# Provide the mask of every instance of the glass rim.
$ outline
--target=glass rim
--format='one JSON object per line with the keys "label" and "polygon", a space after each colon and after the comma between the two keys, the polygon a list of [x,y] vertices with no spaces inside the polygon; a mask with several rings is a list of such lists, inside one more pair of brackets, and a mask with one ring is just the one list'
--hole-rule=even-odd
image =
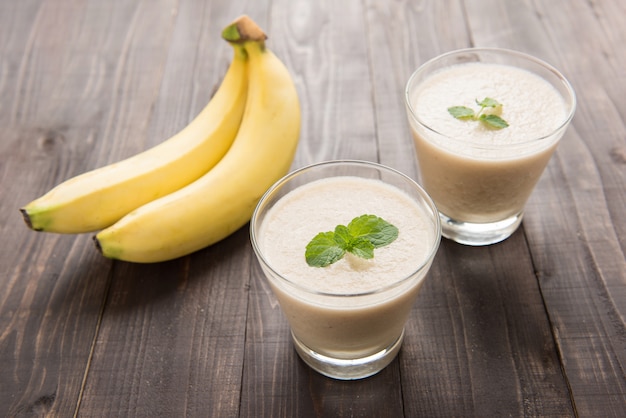
{"label": "glass rim", "polygon": [[[425,190],[409,176],[395,169],[376,162],[352,159],[338,159],[313,163],[294,170],[277,181],[266,191],[257,204],[253,212],[250,223],[250,237],[253,249],[260,263],[271,271],[276,277],[301,291],[317,296],[341,298],[363,297],[378,294],[400,286],[415,276],[432,262],[440,245],[441,239],[441,221],[435,203]],[[410,273],[387,285],[371,290],[352,293],[335,293],[316,290],[312,287],[300,284],[289,279],[279,272],[269,263],[260,247],[258,237],[259,217],[267,202],[280,188],[291,180],[306,172],[328,166],[355,166],[372,168],[398,176],[405,181],[418,192],[427,209],[431,212],[434,225],[434,242],[424,260]]]}
{"label": "glass rim", "polygon": [[[511,49],[495,47],[470,47],[450,51],[434,57],[421,64],[410,76],[405,86],[404,97],[405,105],[409,112],[409,117],[425,129],[435,134],[446,138],[454,142],[461,141],[462,139],[439,132],[431,127],[419,118],[410,99],[410,89],[418,75],[419,75],[436,63],[452,56],[482,52],[504,56],[509,56],[523,60],[543,68],[555,76],[565,88],[569,97],[566,97],[559,91],[566,103],[571,105],[564,119],[556,128],[552,129],[549,133],[542,136],[523,140],[512,144],[507,144],[507,148],[516,147],[522,147],[533,142],[538,142],[553,136],[558,132],[565,129],[569,124],[574,116],[577,104],[577,99],[575,91],[567,78],[554,66],[539,58],[523,52]],[[489,150],[493,150],[500,149],[502,145],[494,144],[472,144],[475,148]],[[521,68],[514,65],[510,65],[516,68]],[[467,144],[466,139],[462,140]]]}

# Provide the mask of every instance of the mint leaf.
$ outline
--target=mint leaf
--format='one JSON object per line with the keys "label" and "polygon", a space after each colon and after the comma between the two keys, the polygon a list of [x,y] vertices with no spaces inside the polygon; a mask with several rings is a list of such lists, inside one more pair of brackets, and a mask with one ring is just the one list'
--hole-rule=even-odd
{"label": "mint leaf", "polygon": [[345,250],[335,241],[335,232],[327,232],[325,233],[320,233],[313,238],[306,248],[305,256],[307,263],[312,266],[324,267],[337,261],[343,257]]}
{"label": "mint leaf", "polygon": [[398,235],[398,230],[396,227],[382,219],[374,215],[363,215],[352,220],[348,225],[348,229],[353,237],[361,237],[366,239],[371,242],[374,246],[376,248],[386,245],[394,241]]}
{"label": "mint leaf", "polygon": [[350,252],[359,257],[366,259],[371,259],[374,257],[374,253],[375,245],[365,238],[357,238],[353,243],[351,249],[350,247]]}
{"label": "mint leaf", "polygon": [[496,100],[488,97],[487,97],[482,100],[483,101],[478,101],[476,98],[476,103],[482,108],[488,107],[495,108],[502,105]]}
{"label": "mint leaf", "polygon": [[374,215],[362,215],[352,220],[347,226],[337,225],[334,231],[318,233],[307,245],[305,251],[306,263],[313,267],[325,267],[339,260],[348,252],[365,259],[370,259],[374,257],[374,249],[390,244],[397,238],[399,232],[396,227],[381,218]]}
{"label": "mint leaf", "polygon": [[352,238],[348,228],[343,225],[339,225],[335,228],[334,235],[334,239],[338,246],[344,250],[346,250],[350,247]]}
{"label": "mint leaf", "polygon": [[474,110],[468,107],[464,106],[454,106],[447,109],[450,114],[454,117],[458,119],[473,119],[475,115],[475,114]]}
{"label": "mint leaf", "polygon": [[[502,106],[502,104],[495,99],[486,97],[482,100],[475,99],[477,105],[480,106],[480,110],[476,112],[470,108],[465,106],[452,106],[447,109],[452,116],[459,119],[479,121],[492,128],[497,129],[507,128],[509,125],[504,119],[493,113],[500,113]],[[483,113],[486,108],[496,109],[488,113]]]}
{"label": "mint leaf", "polygon": [[509,126],[507,122],[503,119],[500,117],[496,115],[488,114],[486,115],[484,114],[480,116],[480,120],[486,124],[493,128],[500,129],[504,128]]}

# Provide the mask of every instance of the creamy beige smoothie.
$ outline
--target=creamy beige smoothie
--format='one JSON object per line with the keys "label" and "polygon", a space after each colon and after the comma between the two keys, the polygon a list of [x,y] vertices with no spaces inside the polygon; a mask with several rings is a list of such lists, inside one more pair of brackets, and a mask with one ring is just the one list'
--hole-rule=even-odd
{"label": "creamy beige smoothie", "polygon": [[[567,120],[569,110],[562,95],[546,80],[526,70],[506,65],[475,62],[454,65],[437,71],[420,83],[408,97],[418,121],[410,120],[423,184],[443,214],[455,220],[477,223],[496,222],[520,213],[550,158],[562,133],[559,129]],[[510,125],[502,129],[496,129],[477,121],[456,119],[447,111],[449,107],[459,105],[479,109],[475,102],[487,97],[494,98],[503,105],[497,113]]]}
{"label": "creamy beige smoothie", "polygon": [[405,104],[417,154],[422,184],[437,205],[442,223],[442,235],[459,243],[470,245],[490,245],[506,239],[517,230],[522,221],[526,202],[574,115],[576,104],[575,93],[566,78],[552,66],[534,57],[515,51],[497,48],[468,48],[443,54],[424,63],[409,77],[405,92]]}
{"label": "creamy beige smoothie", "polygon": [[[259,249],[271,271],[266,271],[273,290],[288,320],[295,338],[312,350],[325,356],[342,359],[354,359],[380,352],[402,337],[405,323],[439,241],[439,233],[436,227],[433,213],[426,213],[424,207],[402,190],[379,180],[348,176],[339,176],[314,181],[294,189],[279,200],[267,213],[259,229],[258,238]],[[375,248],[374,259],[363,259],[349,253],[335,263],[325,267],[311,267],[305,260],[304,253],[308,242],[319,232],[332,231],[338,224],[347,225],[352,219],[365,214],[373,214],[396,226],[399,231],[397,239],[385,247]]]}

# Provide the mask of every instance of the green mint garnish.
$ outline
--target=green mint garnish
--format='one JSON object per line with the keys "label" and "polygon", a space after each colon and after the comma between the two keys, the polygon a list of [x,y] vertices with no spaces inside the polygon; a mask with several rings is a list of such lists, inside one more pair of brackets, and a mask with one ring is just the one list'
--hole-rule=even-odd
{"label": "green mint garnish", "polygon": [[501,105],[497,100],[487,97],[480,101],[480,103],[477,99],[476,102],[482,108],[488,107],[492,108],[496,108]]}
{"label": "green mint garnish", "polygon": [[325,267],[339,260],[348,252],[365,259],[372,259],[374,255],[374,249],[387,245],[394,241],[398,235],[398,229],[393,225],[374,215],[362,215],[352,220],[347,226],[339,225],[332,231],[319,233],[307,244],[305,254],[307,264],[313,267]]}
{"label": "green mint garnish", "polygon": [[499,116],[493,113],[485,114],[484,112],[486,108],[494,109],[497,111],[501,110],[502,106],[497,100],[487,97],[480,101],[476,99],[476,103],[480,106],[480,110],[477,112],[470,108],[465,106],[454,106],[447,109],[452,116],[458,119],[479,121],[495,129],[501,129],[509,126],[507,122]]}
{"label": "green mint garnish", "polygon": [[468,107],[462,106],[454,106],[449,108],[448,107],[448,112],[453,116],[458,119],[474,119],[475,117],[475,111],[472,109]]}
{"label": "green mint garnish", "polygon": [[507,122],[499,116],[491,114],[487,115],[483,114],[479,117],[480,121],[481,121],[496,129],[500,129],[505,128],[509,126]]}

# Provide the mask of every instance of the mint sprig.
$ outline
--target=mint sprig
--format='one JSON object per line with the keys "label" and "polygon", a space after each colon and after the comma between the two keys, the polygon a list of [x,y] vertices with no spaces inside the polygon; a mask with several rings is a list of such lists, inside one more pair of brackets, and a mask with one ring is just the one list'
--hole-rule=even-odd
{"label": "mint sprig", "polygon": [[[496,113],[501,112],[502,104],[492,98],[487,97],[480,101],[476,100],[476,104],[480,106],[480,108],[477,113],[471,108],[464,106],[452,106],[447,109],[452,116],[458,119],[479,121],[494,129],[500,129],[508,127],[510,125]],[[485,109],[492,109],[492,113],[485,113]]]}
{"label": "mint sprig", "polygon": [[337,225],[334,231],[322,232],[316,235],[306,246],[305,257],[308,265],[314,267],[325,267],[338,261],[348,252],[365,259],[373,259],[375,249],[389,244],[397,238],[399,231],[395,226],[375,215],[362,215],[352,220],[347,226]]}

